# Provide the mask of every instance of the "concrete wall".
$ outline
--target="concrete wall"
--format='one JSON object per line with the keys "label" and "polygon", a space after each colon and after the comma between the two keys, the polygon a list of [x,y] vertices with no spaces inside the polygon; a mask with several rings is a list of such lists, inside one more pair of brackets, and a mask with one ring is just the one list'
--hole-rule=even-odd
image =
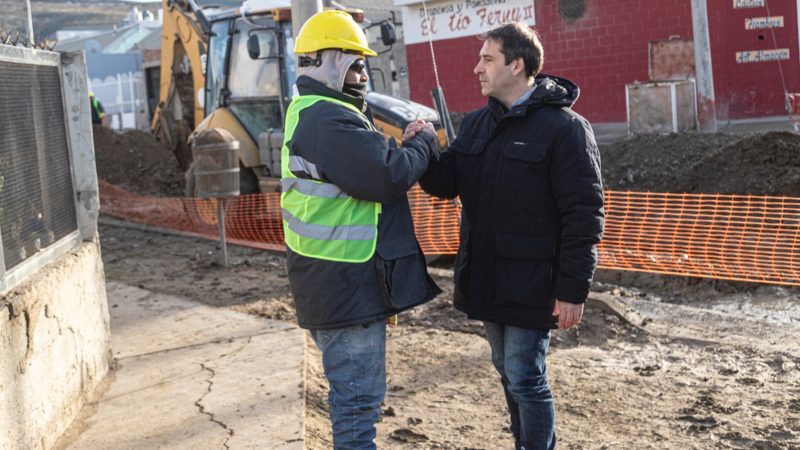
{"label": "concrete wall", "polygon": [[[622,122],[626,121],[625,84],[648,81],[648,49],[650,41],[662,41],[671,38],[693,39],[690,2],[682,0],[618,0],[586,1],[585,16],[569,22],[559,14],[558,1],[535,0],[536,29],[540,33],[545,50],[544,72],[569,78],[581,86],[581,95],[574,109],[594,122]],[[766,6],[735,8],[732,0],[708,0],[709,27],[718,118],[724,120],[785,114],[781,70],[789,92],[800,92],[800,66],[798,62],[798,12],[800,0],[769,1],[769,15]],[[464,112],[483,106],[486,100],[480,95],[478,79],[472,72],[478,61],[478,52],[482,44],[475,36],[434,41],[441,79],[451,111]],[[409,71],[410,99],[431,106],[430,91],[435,84],[430,53],[427,42],[406,45]],[[746,21],[768,17],[782,17],[780,26],[770,29],[746,29]],[[774,60],[787,52],[776,55],[773,49],[788,49],[788,59]],[[428,1],[428,9],[445,2]],[[737,58],[737,52],[754,52]]]}
{"label": "concrete wall", "polygon": [[72,421],[106,374],[110,363],[109,320],[102,263],[98,244],[87,241],[40,269],[30,278],[0,297],[0,412],[0,450],[45,449],[51,447]]}
{"label": "concrete wall", "polygon": [[[45,67],[59,67],[61,90],[47,90],[49,96],[61,95],[66,133],[57,139],[67,139],[77,229],[59,241],[39,251],[21,263],[7,270],[0,250],[0,399],[0,450],[49,449],[75,418],[87,400],[92,397],[106,374],[110,363],[109,317],[97,228],[99,201],[88,96],[86,63],[83,53],[57,53],[0,45],[0,61]],[[45,129],[43,114],[32,114],[32,126]],[[37,134],[37,148],[44,145],[43,138],[54,138],[45,131]],[[0,77],[0,94],[12,85]],[[11,141],[2,150],[18,150]]]}

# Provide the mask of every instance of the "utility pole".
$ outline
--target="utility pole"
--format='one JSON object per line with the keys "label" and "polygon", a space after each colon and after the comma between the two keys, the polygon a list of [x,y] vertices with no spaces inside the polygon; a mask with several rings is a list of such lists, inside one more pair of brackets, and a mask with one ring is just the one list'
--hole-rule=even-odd
{"label": "utility pole", "polygon": [[291,4],[292,26],[293,36],[297,37],[302,26],[311,16],[323,10],[322,0],[292,0]]}
{"label": "utility pole", "polygon": [[707,0],[691,0],[694,45],[695,53],[695,64],[697,95],[698,131],[706,133],[713,133],[717,131],[714,85],[711,57],[707,7]]}
{"label": "utility pole", "polygon": [[30,45],[32,46],[35,45],[34,35],[33,33],[32,16],[31,5],[30,0],[26,0],[27,12],[27,27]]}

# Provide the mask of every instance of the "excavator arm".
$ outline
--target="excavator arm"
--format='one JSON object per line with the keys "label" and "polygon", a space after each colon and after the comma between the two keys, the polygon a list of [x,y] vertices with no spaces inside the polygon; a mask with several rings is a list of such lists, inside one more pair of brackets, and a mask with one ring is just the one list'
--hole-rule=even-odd
{"label": "excavator arm", "polygon": [[188,137],[197,124],[205,117],[202,96],[205,83],[205,63],[208,45],[209,25],[201,8],[192,0],[161,0],[164,13],[163,21],[159,100],[151,122],[152,129],[157,138],[166,142],[173,151],[182,169],[187,170],[191,161],[191,151],[188,144]]}

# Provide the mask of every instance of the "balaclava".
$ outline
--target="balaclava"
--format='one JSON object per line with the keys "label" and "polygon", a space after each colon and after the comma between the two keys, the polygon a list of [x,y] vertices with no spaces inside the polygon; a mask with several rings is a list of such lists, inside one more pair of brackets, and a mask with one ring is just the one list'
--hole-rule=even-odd
{"label": "balaclava", "polygon": [[299,56],[301,60],[305,59],[307,63],[304,67],[298,67],[297,76],[307,76],[320,82],[332,89],[338,92],[342,92],[350,96],[363,98],[366,94],[366,83],[344,83],[346,74],[350,66],[357,60],[364,58],[358,54],[345,53],[341,51],[332,49],[328,49]]}

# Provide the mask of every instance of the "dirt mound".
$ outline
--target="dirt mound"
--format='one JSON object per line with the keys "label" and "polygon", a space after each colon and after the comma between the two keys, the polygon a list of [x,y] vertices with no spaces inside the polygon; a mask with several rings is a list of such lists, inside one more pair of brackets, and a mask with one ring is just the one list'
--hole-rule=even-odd
{"label": "dirt mound", "polygon": [[99,178],[130,191],[142,194],[157,196],[183,196],[185,183],[183,174],[174,156],[166,146],[156,140],[151,134],[136,130],[131,130],[120,133],[105,127],[93,126],[96,163]]}
{"label": "dirt mound", "polygon": [[604,181],[607,188],[625,190],[672,192],[698,192],[800,196],[800,136],[785,132],[770,132],[750,135],[710,134],[643,135],[627,138],[601,148]]}
{"label": "dirt mound", "polygon": [[674,191],[679,180],[684,174],[686,168],[699,164],[713,152],[738,140],[741,136],[717,133],[718,134],[680,134],[658,135],[639,135],[626,138],[609,145],[600,146],[604,183],[607,188],[625,190]]}
{"label": "dirt mound", "polygon": [[771,132],[761,135],[748,136],[711,154],[686,174],[684,189],[695,192],[715,192],[728,193],[800,196],[800,135],[784,132]]}

